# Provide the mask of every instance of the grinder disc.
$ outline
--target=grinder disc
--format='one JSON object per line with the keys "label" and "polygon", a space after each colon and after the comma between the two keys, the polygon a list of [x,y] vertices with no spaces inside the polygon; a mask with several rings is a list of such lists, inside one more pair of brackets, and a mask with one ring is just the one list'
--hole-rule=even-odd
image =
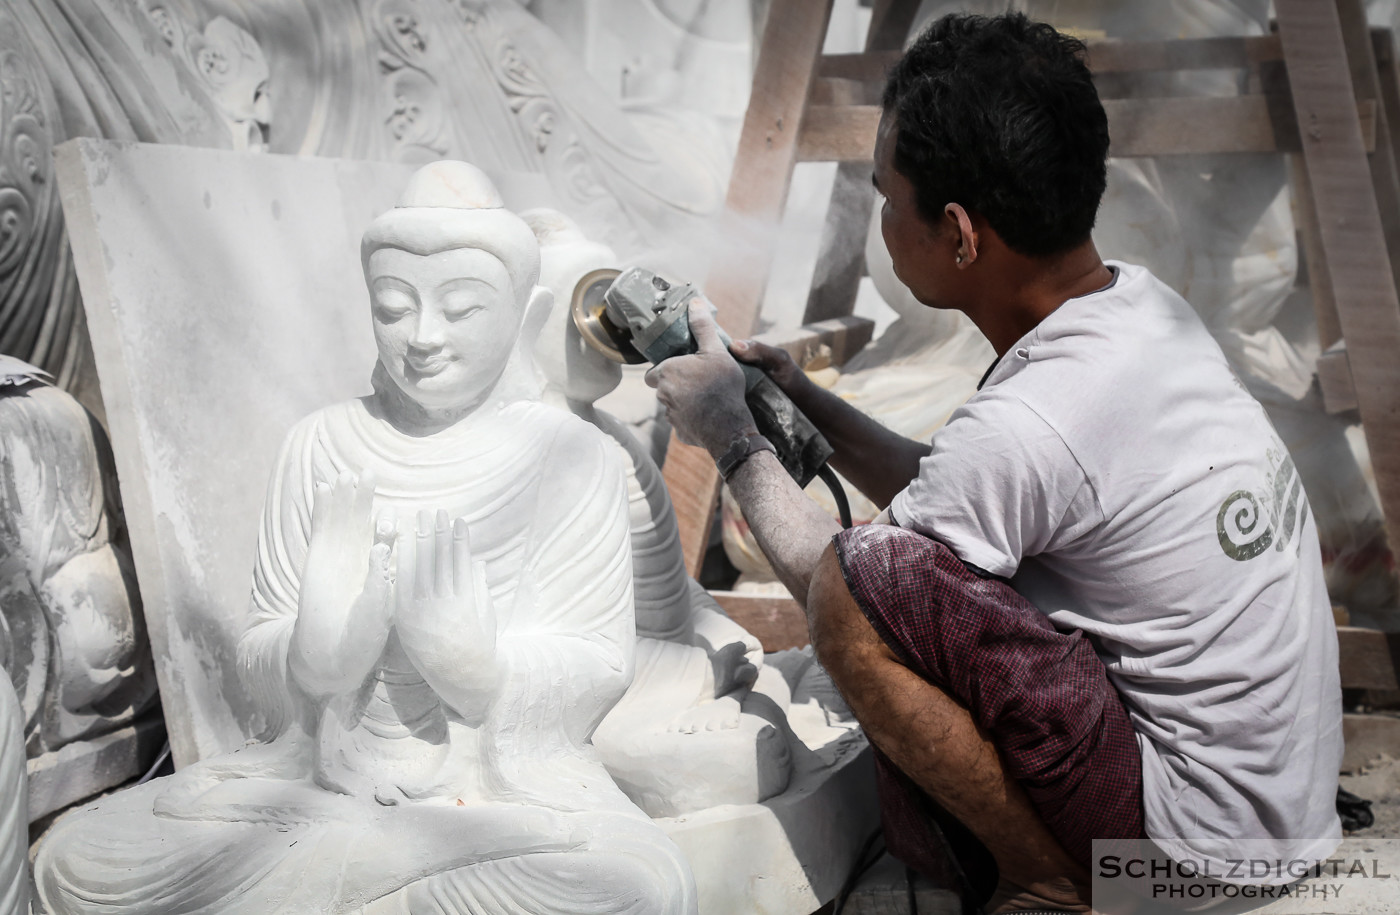
{"label": "grinder disc", "polygon": [[594,270],[583,276],[575,287],[570,308],[573,322],[586,343],[592,348],[614,362],[625,364],[641,364],[648,360],[630,343],[630,334],[626,328],[620,328],[612,322],[606,312],[605,293],[622,271],[615,269],[604,268]]}

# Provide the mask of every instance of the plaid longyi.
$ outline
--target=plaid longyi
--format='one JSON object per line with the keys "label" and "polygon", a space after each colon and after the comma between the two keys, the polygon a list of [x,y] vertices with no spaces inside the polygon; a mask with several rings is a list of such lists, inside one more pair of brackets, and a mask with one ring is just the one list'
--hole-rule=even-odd
{"label": "plaid longyi", "polygon": [[[872,626],[909,668],[965,705],[1001,752],[1008,773],[1020,783],[1052,833],[1071,855],[1089,866],[1092,839],[1143,837],[1141,760],[1136,738],[1119,696],[1088,639],[1080,632],[1059,632],[1042,613],[1006,583],[974,574],[942,543],[891,525],[866,525],[837,534],[835,544],[845,582]],[[917,868],[929,871],[930,837],[920,790],[881,754],[878,769],[886,840],[893,854]]]}

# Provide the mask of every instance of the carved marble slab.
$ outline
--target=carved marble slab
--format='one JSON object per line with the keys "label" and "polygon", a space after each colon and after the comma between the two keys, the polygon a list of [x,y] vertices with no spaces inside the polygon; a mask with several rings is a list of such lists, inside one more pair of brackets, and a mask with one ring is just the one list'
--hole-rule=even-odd
{"label": "carved marble slab", "polygon": [[[260,155],[78,139],[58,149],[59,182],[94,347],[172,747],[177,767],[238,747],[261,726],[235,672],[235,643],[246,625],[258,519],[277,449],[292,423],[320,407],[366,393],[375,354],[358,255],[360,234],[375,215],[392,206],[413,168],[392,164]],[[496,175],[507,205],[519,209],[553,203],[541,177]]]}

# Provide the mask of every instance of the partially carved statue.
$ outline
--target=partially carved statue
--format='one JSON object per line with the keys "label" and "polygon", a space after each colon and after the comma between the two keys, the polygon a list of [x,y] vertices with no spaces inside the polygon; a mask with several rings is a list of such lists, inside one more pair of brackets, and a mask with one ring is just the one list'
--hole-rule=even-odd
{"label": "partially carved statue", "polygon": [[45,382],[41,371],[10,357],[0,357],[0,666],[12,681],[19,698],[27,752],[31,758],[116,729],[130,722],[154,701],[156,684],[125,536],[110,448],[99,424],[72,396]]}
{"label": "partially carved statue", "polygon": [[612,250],[587,240],[573,222],[557,211],[541,210],[524,214],[542,242],[542,284],[554,291],[554,305],[536,344],[536,360],[545,381],[545,399],[601,428],[619,447],[627,472],[638,637],[636,678],[630,690],[600,726],[595,741],[606,765],[629,795],[652,816],[673,816],[720,804],[755,803],[786,789],[791,772],[791,756],[783,713],[790,697],[780,674],[764,668],[763,650],[757,639],[727,618],[705,591],[686,574],[675,516],[660,471],[648,452],[623,423],[593,404],[619,384],[622,368],[586,346],[568,314],[574,282],[593,269],[617,266]]}
{"label": "partially carved statue", "polygon": [[595,269],[617,268],[618,258],[608,247],[590,240],[566,215],[549,209],[523,213],[543,245],[541,283],[554,291],[554,305],[535,345],[536,363],[545,383],[545,401],[563,407],[607,433],[621,450],[627,471],[638,629],[637,674],[632,687],[599,728],[594,740],[606,765],[630,797],[654,817],[674,816],[724,804],[753,804],[785,791],[794,772],[793,749],[822,746],[849,732],[849,717],[820,670],[798,658],[783,658],[781,667],[766,663],[759,641],[727,616],[702,587],[687,575],[674,511],[659,467],[628,426],[595,404],[620,384],[621,367],[587,346],[572,321],[569,306],[575,284]]}
{"label": "partially carved statue", "polygon": [[268,742],[195,764],[168,778],[116,794],[61,820],[39,847],[35,864],[40,906],[47,912],[128,911],[442,913],[694,913],[694,882],[679,849],[616,787],[588,741],[599,722],[624,693],[632,677],[635,640],[625,482],[615,449],[587,423],[536,401],[525,345],[551,296],[538,285],[539,245],[481,172],[461,163],[438,163],[419,170],[398,206],[373,222],[361,247],[379,354],[372,395],[313,413],[290,431],[269,488],[254,577],[254,618],[240,647],[241,665],[272,723]]}

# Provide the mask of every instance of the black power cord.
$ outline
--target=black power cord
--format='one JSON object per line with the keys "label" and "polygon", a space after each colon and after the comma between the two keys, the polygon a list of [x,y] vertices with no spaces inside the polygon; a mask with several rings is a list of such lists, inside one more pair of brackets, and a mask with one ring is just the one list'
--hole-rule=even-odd
{"label": "black power cord", "polygon": [[842,526],[847,529],[852,528],[852,518],[848,500],[845,492],[834,470],[826,463],[817,471],[817,475],[828,486],[836,503]]}
{"label": "black power cord", "polygon": [[833,902],[832,915],[841,915],[860,878],[883,857],[886,852],[882,828],[878,828],[866,840],[857,856],[855,864]]}
{"label": "black power cord", "polygon": [[170,758],[171,752],[171,746],[168,740],[167,740],[155,761],[143,775],[138,780],[136,784],[141,785],[150,781],[156,774],[164,763]]}

